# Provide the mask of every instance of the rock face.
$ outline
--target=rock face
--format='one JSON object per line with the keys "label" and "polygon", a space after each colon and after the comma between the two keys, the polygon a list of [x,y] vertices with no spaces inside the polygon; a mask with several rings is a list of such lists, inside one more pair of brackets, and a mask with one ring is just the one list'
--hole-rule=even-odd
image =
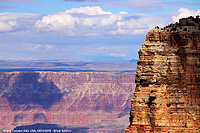
{"label": "rock face", "polygon": [[134,133],[141,132],[139,133],[150,132],[186,132],[195,133],[200,132],[200,20],[198,15],[196,18],[191,17],[178,20],[180,23],[172,24],[162,29],[156,27],[147,33],[146,40],[139,52],[139,59],[137,68],[135,81],[136,83],[136,88],[131,102],[130,123],[129,127],[124,131],[127,133]]}
{"label": "rock face", "polygon": [[135,84],[134,82],[135,78],[135,73],[123,73],[119,74],[96,72],[1,72],[0,75],[0,132],[4,129],[10,130],[15,128],[16,126],[31,125],[35,123],[54,124],[88,124],[101,122],[103,120],[108,120],[121,118],[129,113],[130,109],[132,94]]}

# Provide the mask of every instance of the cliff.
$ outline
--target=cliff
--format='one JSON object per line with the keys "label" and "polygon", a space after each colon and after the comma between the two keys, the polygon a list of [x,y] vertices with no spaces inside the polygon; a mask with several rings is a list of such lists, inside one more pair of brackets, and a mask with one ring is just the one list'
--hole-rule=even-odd
{"label": "cliff", "polygon": [[50,124],[59,124],[63,125],[68,124],[89,124],[101,122],[104,120],[110,120],[124,117],[130,110],[132,94],[135,84],[134,82],[135,78],[135,73],[125,73],[117,74],[113,73],[91,72],[1,72],[0,75],[0,132],[4,129],[8,130],[13,129],[17,126],[30,125],[37,123]]}
{"label": "cliff", "polygon": [[180,19],[178,23],[172,24],[161,29],[156,27],[147,33],[146,40],[139,52],[139,59],[137,67],[135,82],[136,82],[136,88],[131,102],[130,121],[130,126],[124,131],[128,133],[163,132],[186,132],[195,133],[200,132],[200,61],[200,20],[198,15],[196,18],[192,17]]}

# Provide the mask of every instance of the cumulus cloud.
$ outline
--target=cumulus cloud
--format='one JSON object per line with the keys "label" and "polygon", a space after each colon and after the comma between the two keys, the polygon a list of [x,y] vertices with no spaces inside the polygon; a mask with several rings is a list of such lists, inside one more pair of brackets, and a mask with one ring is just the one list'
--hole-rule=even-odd
{"label": "cumulus cloud", "polygon": [[195,10],[190,10],[186,8],[182,8],[178,10],[178,14],[176,16],[172,16],[172,20],[175,22],[179,22],[177,21],[181,18],[183,18],[191,16],[195,16],[200,15],[200,10],[194,11]]}
{"label": "cumulus cloud", "polygon": [[14,27],[17,26],[17,22],[15,21],[1,22],[0,20],[0,32],[10,31],[13,30]]}
{"label": "cumulus cloud", "polygon": [[42,20],[38,20],[35,25],[38,30],[39,28],[39,30],[48,32],[49,31],[59,31],[64,29],[67,30],[72,30],[76,28],[76,23],[79,23],[79,19],[77,17],[73,17],[69,14],[65,13],[57,13],[59,14],[50,15],[52,14],[43,17]]}
{"label": "cumulus cloud", "polygon": [[[40,31],[48,32],[49,31],[64,31],[68,33],[68,34],[72,34],[72,32],[74,30],[84,30],[84,28],[88,27],[92,26],[93,28],[112,24],[113,20],[111,19],[116,19],[114,15],[113,17],[111,12],[109,12],[103,11],[100,7],[94,6],[96,7],[92,7],[86,6],[88,7],[73,8],[64,12],[62,12],[55,14],[50,14],[46,16],[43,17],[42,20],[38,20],[35,25],[36,28]],[[109,15],[110,19],[106,19],[106,16],[100,16],[102,15]],[[93,33],[89,33],[90,35]],[[72,30],[72,31],[68,31],[71,30]]]}
{"label": "cumulus cloud", "polygon": [[[35,27],[38,31],[45,32],[53,31],[55,32],[59,32],[59,31],[68,35],[88,36],[109,35],[114,35],[125,34],[130,35],[139,34],[143,34],[149,30],[151,28],[155,26],[155,24],[159,24],[164,22],[164,24],[167,22],[165,18],[160,16],[156,16],[156,18],[153,17],[149,15],[138,14],[134,15],[123,11],[117,14],[114,14],[110,12],[102,10],[99,6],[91,6],[93,7],[85,6],[87,7],[74,8],[56,14],[50,14],[45,16],[40,20],[39,20],[35,23]],[[157,21],[160,20],[160,22]]]}
{"label": "cumulus cloud", "polygon": [[[31,31],[35,34],[39,34],[40,31],[44,33],[49,34],[53,32],[58,32],[61,34],[69,36],[96,36],[117,35],[137,35],[144,34],[157,25],[163,27],[173,21],[177,21],[179,18],[184,17],[192,16],[200,14],[200,10],[194,11],[184,8],[179,9],[176,15],[173,16],[169,14],[167,15],[158,15],[136,14],[130,14],[123,11],[119,13],[113,13],[109,11],[104,11],[101,7],[97,6],[85,6],[87,7],[74,8],[61,12],[55,14],[51,14],[40,16],[35,14],[25,13],[0,13],[0,32],[13,31],[20,31],[20,30],[24,32]],[[37,33],[34,31],[38,31]]]}
{"label": "cumulus cloud", "polygon": [[87,7],[73,8],[69,10],[66,10],[65,13],[76,13],[90,15],[99,15],[112,14],[111,12],[107,12],[102,10],[99,6],[91,6],[93,7],[85,6]]}
{"label": "cumulus cloud", "polygon": [[171,16],[154,15],[136,14],[130,14],[126,12],[122,11],[119,13],[113,13],[109,11],[104,11],[101,7],[97,6],[85,6],[87,7],[74,8],[61,12],[55,14],[51,14],[40,16],[35,14],[25,13],[0,13],[0,32],[11,31],[21,31],[25,32],[30,31],[35,34],[39,34],[41,32],[47,35],[54,32],[58,32],[63,35],[70,36],[95,36],[118,35],[134,35],[145,34],[150,29],[157,25],[161,27],[166,25],[171,22]]}
{"label": "cumulus cloud", "polygon": [[74,31],[78,31],[76,30],[83,31],[94,30],[94,32],[88,32],[90,35],[93,34],[95,35],[95,29],[103,28],[101,27],[104,26],[109,26],[116,22],[119,18],[120,19],[118,15],[113,14],[110,12],[103,11],[100,7],[96,6],[95,7],[91,7],[87,6],[88,7],[73,8],[64,12],[55,14],[50,14],[44,17],[36,22],[35,27],[40,31],[64,31],[69,33],[68,31],[71,30],[73,30],[69,32],[71,33]]}
{"label": "cumulus cloud", "polygon": [[[29,22],[31,18],[37,18],[38,16],[38,15],[27,13],[0,13],[0,32],[11,31],[16,30],[14,29],[21,27],[19,26],[25,22],[21,22],[24,21],[26,20],[26,25],[28,20]],[[23,26],[24,28],[24,25]]]}

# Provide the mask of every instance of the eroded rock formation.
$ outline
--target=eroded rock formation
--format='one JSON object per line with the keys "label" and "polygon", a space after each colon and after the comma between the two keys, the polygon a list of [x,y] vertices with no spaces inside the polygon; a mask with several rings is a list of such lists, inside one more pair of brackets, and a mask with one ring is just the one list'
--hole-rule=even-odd
{"label": "eroded rock formation", "polygon": [[200,20],[198,15],[196,18],[192,17],[180,19],[179,23],[172,24],[162,29],[156,27],[147,33],[146,40],[139,52],[139,58],[135,80],[136,82],[136,88],[133,97],[131,101],[130,124],[125,133],[131,133],[160,132],[186,132],[195,133],[200,132]]}
{"label": "eroded rock formation", "polygon": [[130,110],[131,101],[133,89],[135,88],[135,73],[123,73],[119,74],[96,72],[1,72],[0,75],[0,132],[4,129],[10,130],[15,128],[16,126],[31,125],[35,123],[54,124],[88,124],[100,122],[103,120],[108,120],[120,118],[126,115]]}

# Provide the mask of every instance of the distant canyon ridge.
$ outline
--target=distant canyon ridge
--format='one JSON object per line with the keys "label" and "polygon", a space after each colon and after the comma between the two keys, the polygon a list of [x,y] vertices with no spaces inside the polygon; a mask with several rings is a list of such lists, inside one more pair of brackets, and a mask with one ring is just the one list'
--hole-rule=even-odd
{"label": "distant canyon ridge", "polygon": [[133,73],[98,72],[49,72],[39,71],[37,72],[0,72],[0,130],[7,129],[13,129],[18,126],[31,125],[36,123],[51,124],[58,124],[63,125],[68,124],[83,125],[97,123],[107,120],[113,120],[122,118],[128,115],[130,110],[131,100],[135,86],[135,74]]}

